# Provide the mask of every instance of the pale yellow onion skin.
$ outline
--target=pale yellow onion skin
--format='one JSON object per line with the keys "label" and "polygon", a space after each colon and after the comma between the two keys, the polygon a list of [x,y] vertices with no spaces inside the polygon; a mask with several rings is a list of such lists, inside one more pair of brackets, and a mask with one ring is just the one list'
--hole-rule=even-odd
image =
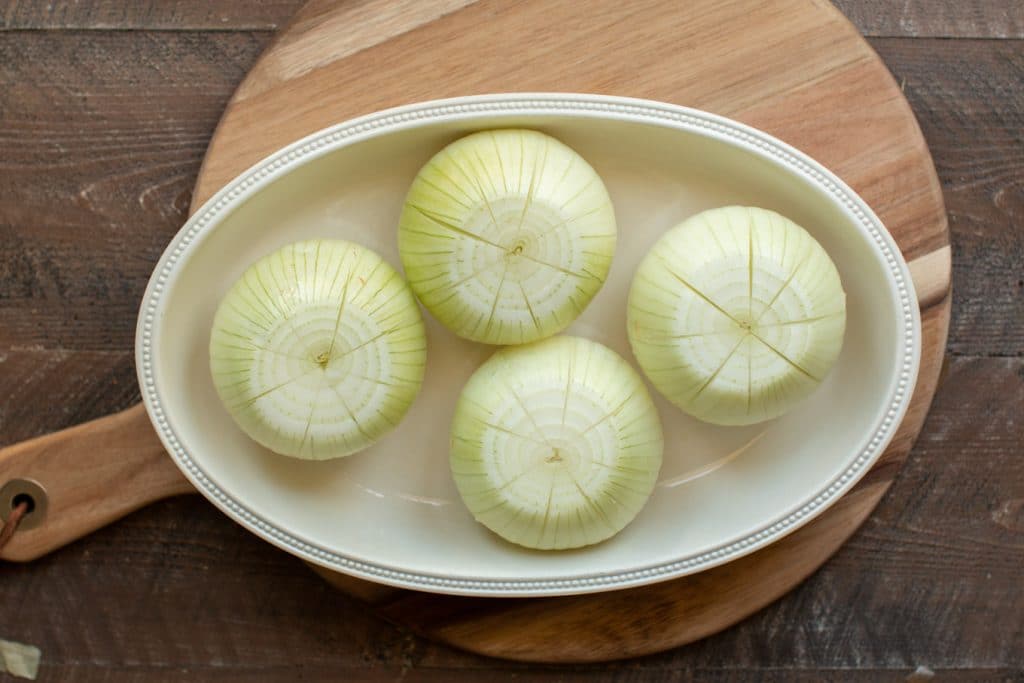
{"label": "pale yellow onion skin", "polygon": [[369,446],[397,426],[414,400],[422,383],[426,358],[425,331],[417,302],[399,274],[376,253],[359,245],[339,240],[313,240],[287,245],[254,263],[226,294],[215,315],[209,348],[211,373],[220,398],[236,423],[251,438],[279,454],[306,459],[325,459],[349,455]]}
{"label": "pale yellow onion skin", "polygon": [[563,330],[578,317],[605,281],[616,245],[615,213],[605,186],[592,167],[573,150],[548,135],[528,130],[498,130],[476,133],[455,141],[436,154],[418,173],[408,193],[400,219],[399,247],[405,273],[415,294],[439,321],[462,338],[489,344],[519,344],[538,340]]}
{"label": "pale yellow onion skin", "polygon": [[453,421],[450,461],[453,477],[462,498],[475,519],[512,543],[539,549],[564,549],[598,543],[619,532],[640,512],[654,488],[662,460],[663,436],[657,411],[640,375],[615,352],[593,341],[578,337],[558,336],[532,344],[502,349],[479,368],[462,391]]}
{"label": "pale yellow onion skin", "polygon": [[649,252],[637,270],[630,292],[627,321],[629,338],[639,364],[654,386],[679,408],[705,421],[726,425],[752,424],[778,417],[812,394],[834,365],[841,350],[845,327],[845,296],[836,267],[819,243],[802,227],[775,212],[753,207],[722,207],[694,215],[666,233]]}

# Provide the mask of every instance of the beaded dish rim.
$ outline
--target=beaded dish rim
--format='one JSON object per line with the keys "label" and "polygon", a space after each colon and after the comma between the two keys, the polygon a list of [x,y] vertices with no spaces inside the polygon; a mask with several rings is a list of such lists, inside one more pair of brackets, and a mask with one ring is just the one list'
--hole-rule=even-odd
{"label": "beaded dish rim", "polygon": [[[266,540],[309,562],[364,579],[420,591],[481,596],[539,596],[598,592],[657,582],[701,571],[742,557],[796,530],[829,507],[870,469],[889,443],[909,405],[920,362],[920,315],[909,271],[892,236],[863,200],[836,176],[807,155],[761,131],[720,116],[676,105],[633,98],[565,93],[527,93],[472,96],[425,102],[385,110],[325,128],[276,152],[235,178],[197,210],[172,240],[154,270],[141,305],[136,334],[136,364],[143,400],[157,433],[177,465],[198,490],[233,519]],[[709,550],[658,564],[608,573],[542,579],[502,580],[434,575],[364,561],[307,542],[261,517],[258,510],[248,509],[214,483],[181,444],[154,377],[153,332],[163,293],[178,263],[202,234],[215,228],[219,217],[295,166],[365,139],[429,123],[463,121],[504,116],[546,116],[612,119],[661,126],[722,140],[787,167],[821,190],[865,231],[874,247],[884,257],[902,309],[899,373],[888,397],[886,411],[872,431],[871,438],[848,466],[811,498],[749,534]]]}

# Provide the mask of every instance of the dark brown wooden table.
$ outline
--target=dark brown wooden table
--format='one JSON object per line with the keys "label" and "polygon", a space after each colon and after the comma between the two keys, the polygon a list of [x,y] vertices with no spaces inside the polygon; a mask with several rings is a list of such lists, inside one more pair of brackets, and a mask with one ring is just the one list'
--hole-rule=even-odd
{"label": "dark brown wooden table", "polygon": [[[490,660],[434,645],[385,623],[314,575],[301,562],[246,533],[197,495],[159,503],[31,565],[0,564],[0,638],[34,644],[43,650],[39,680],[412,680],[677,681],[926,679],[1024,681],[1024,5],[1018,0],[837,0],[900,80],[930,144],[945,194],[954,247],[954,304],[945,375],[921,437],[889,493],[868,522],[824,568],[786,598],[716,637],[661,655],[599,667],[537,667]],[[232,90],[301,0],[85,0],[53,3],[0,0],[0,446],[126,408],[139,399],[131,352],[138,301],[160,252],[184,220],[204,147]]]}

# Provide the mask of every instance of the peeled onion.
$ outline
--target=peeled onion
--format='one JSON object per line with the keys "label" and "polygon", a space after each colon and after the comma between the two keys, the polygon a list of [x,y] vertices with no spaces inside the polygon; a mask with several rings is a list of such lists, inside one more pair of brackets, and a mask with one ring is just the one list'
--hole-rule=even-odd
{"label": "peeled onion", "polygon": [[476,520],[511,542],[533,548],[562,549],[594,544],[616,534],[638,514],[653,490],[662,461],[663,437],[658,414],[640,374],[612,350],[585,338],[560,336],[539,342],[501,350],[479,368],[466,385],[458,402],[452,428],[450,463],[454,479],[463,500]]}
{"label": "peeled onion", "polygon": [[846,319],[845,296],[837,269],[821,245],[802,227],[775,212],[753,207],[724,207],[697,214],[666,233],[654,246],[638,268],[629,294],[627,331],[639,365],[657,389],[682,410],[708,422],[726,425],[745,425],[778,417],[811,394],[834,366],[842,346]]}
{"label": "peeled onion", "polygon": [[417,395],[424,375],[426,352],[425,332],[417,302],[399,274],[373,251],[341,240],[313,240],[287,245],[254,263],[226,294],[216,313],[209,347],[211,372],[218,395],[239,427],[253,439],[279,454],[308,459],[324,459],[348,455],[371,445],[398,424]]}
{"label": "peeled onion", "polygon": [[538,340],[563,330],[581,313],[605,281],[616,246],[615,214],[605,186],[592,167],[573,150],[548,135],[528,130],[497,130],[471,134],[445,147],[421,169],[409,190],[400,220],[399,245],[402,262],[413,291],[435,317],[459,337],[490,344],[518,344]]}

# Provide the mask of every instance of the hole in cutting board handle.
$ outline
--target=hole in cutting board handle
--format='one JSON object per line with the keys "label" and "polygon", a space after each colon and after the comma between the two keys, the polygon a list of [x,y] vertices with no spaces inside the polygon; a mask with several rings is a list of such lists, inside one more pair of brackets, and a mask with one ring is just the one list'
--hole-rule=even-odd
{"label": "hole in cutting board handle", "polygon": [[0,520],[6,521],[14,509],[23,502],[27,503],[27,509],[18,526],[18,530],[25,531],[38,527],[45,520],[47,505],[47,494],[42,485],[32,479],[13,479],[5,483],[0,489]]}
{"label": "hole in cutting board handle", "polygon": [[24,493],[20,493],[15,496],[11,503],[11,508],[14,509],[23,503],[26,504],[26,509],[25,516],[31,515],[35,509],[35,500],[30,494]]}

